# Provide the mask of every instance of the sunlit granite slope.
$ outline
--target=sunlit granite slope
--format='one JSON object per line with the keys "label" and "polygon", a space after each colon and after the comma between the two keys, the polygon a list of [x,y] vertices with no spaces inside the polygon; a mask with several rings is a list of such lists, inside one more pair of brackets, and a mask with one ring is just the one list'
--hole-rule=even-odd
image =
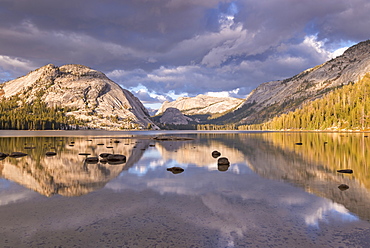
{"label": "sunlit granite slope", "polygon": [[244,99],[241,99],[229,97],[216,97],[204,95],[199,95],[195,97],[180,97],[175,101],[171,102],[165,101],[155,115],[160,115],[164,113],[166,109],[171,108],[176,108],[180,110],[183,114],[190,115],[198,115],[211,114],[222,113],[230,110],[237,107],[245,101]]}
{"label": "sunlit granite slope", "polygon": [[259,123],[267,120],[275,116],[295,109],[301,106],[304,102],[313,100],[322,97],[325,93],[343,85],[357,82],[366,74],[370,72],[370,40],[359,43],[346,50],[344,54],[325,63],[304,71],[290,78],[283,80],[264,83],[259,86],[248,95],[243,106],[244,111],[237,113],[239,119],[243,118],[242,123],[250,124],[251,123]]}
{"label": "sunlit granite slope", "polygon": [[69,107],[74,110],[67,114],[74,116],[87,122],[86,127],[113,130],[122,129],[131,129],[146,128],[150,123],[151,127],[156,127],[149,119],[149,115],[147,111],[140,101],[129,91],[121,88],[120,86],[108,78],[101,72],[92,69],[82,65],[66,65],[59,67],[49,64],[27,74],[27,75],[5,83],[0,86],[0,96],[7,98],[17,95],[31,105],[37,96],[41,96],[41,99],[49,106],[56,106]]}

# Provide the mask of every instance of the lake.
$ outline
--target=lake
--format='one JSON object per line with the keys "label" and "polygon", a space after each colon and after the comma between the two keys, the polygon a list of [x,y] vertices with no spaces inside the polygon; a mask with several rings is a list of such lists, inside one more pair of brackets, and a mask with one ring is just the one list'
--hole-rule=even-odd
{"label": "lake", "polygon": [[[0,131],[0,152],[6,153],[19,152],[28,153],[23,158],[5,157],[0,162],[0,247],[240,247],[370,247],[370,137],[365,133],[309,133],[253,132],[149,131],[123,132],[93,131]],[[98,156],[102,153],[122,154],[126,156],[125,163],[86,163],[86,157]],[[218,165],[211,153],[216,150],[230,161],[230,165]],[[185,170],[180,173],[173,173],[166,169],[179,166]],[[338,173],[339,169],[352,169],[354,173]],[[56,152],[56,156],[45,156],[48,151]]]}

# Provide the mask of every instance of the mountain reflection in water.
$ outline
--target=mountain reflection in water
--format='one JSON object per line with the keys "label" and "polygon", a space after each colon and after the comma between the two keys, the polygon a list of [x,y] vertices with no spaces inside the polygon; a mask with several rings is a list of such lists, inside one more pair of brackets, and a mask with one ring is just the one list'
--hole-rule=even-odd
{"label": "mountain reflection in water", "polygon": [[[203,132],[185,133],[178,132],[174,135],[194,138],[190,140],[154,140],[155,134],[139,133],[135,134],[122,132],[111,136],[41,137],[0,137],[0,153],[25,152],[28,156],[17,158],[4,158],[0,163],[0,197],[1,217],[4,222],[2,229],[14,234],[13,244],[28,247],[30,241],[47,239],[54,245],[60,245],[55,240],[61,239],[60,229],[66,228],[66,240],[74,240],[70,245],[90,243],[97,247],[107,245],[105,237],[95,232],[102,227],[109,240],[126,241],[134,247],[155,247],[152,233],[156,233],[167,241],[158,246],[188,247],[195,244],[204,247],[234,247],[272,244],[282,247],[293,247],[300,243],[303,247],[327,244],[329,239],[332,247],[336,247],[346,240],[347,244],[362,244],[368,242],[365,237],[369,232],[369,224],[361,220],[370,220],[370,191],[368,168],[370,140],[363,134],[309,133],[251,133],[245,132],[207,133]],[[86,156],[98,157],[102,153],[113,153],[126,155],[127,161],[121,164],[97,163],[90,164],[84,163]],[[216,159],[211,154],[215,149],[230,160],[230,167],[218,168]],[[176,174],[166,170],[172,167],[182,167],[184,172]],[[338,173],[337,169],[353,169],[353,174]],[[343,183],[350,188],[342,191],[337,187]],[[22,242],[16,238],[26,234],[30,236]],[[47,151],[56,151],[56,156],[45,156]],[[42,197],[26,188],[48,197]],[[176,240],[185,242],[177,245]],[[358,242],[359,235],[364,238]]]}
{"label": "mountain reflection in water", "polygon": [[[149,140],[143,140],[139,141],[130,138],[120,139],[103,138],[89,139],[82,137],[67,138],[63,137],[18,137],[10,138],[0,138],[0,151],[4,153],[10,153],[14,151],[21,151],[29,155],[21,158],[6,158],[0,162],[0,175],[7,179],[18,183],[41,194],[48,196],[56,194],[67,196],[76,196],[83,195],[101,188],[108,182],[119,175],[124,168],[128,168],[138,161],[149,144]],[[109,153],[129,154],[130,155],[126,163],[85,163],[86,155],[81,155],[81,153],[85,153],[95,157],[104,152]],[[49,151],[57,152],[55,156],[48,156],[44,155]]]}
{"label": "mountain reflection in water", "polygon": [[[189,135],[195,140],[160,141],[152,139],[152,136],[135,136],[131,135],[111,137],[6,137],[0,138],[0,152],[9,153],[16,151],[30,154],[21,158],[6,158],[0,162],[0,175],[4,178],[18,183],[41,194],[48,196],[56,194],[67,196],[79,196],[102,188],[110,181],[119,176],[122,171],[127,170],[138,175],[144,174],[151,168],[164,167],[163,172],[167,168],[174,166],[186,167],[191,166],[200,167],[210,171],[218,170],[216,159],[210,155],[215,148],[231,161],[230,173],[239,173],[244,167],[252,170],[259,175],[269,179],[282,180],[304,188],[307,192],[331,199],[335,202],[343,205],[357,215],[364,219],[370,219],[370,209],[364,206],[370,205],[370,176],[367,163],[370,159],[370,139],[363,134],[313,133],[229,133],[225,134],[209,133],[198,133]],[[114,164],[104,163],[90,164],[84,163],[85,157],[78,153],[87,153],[95,157],[104,152],[123,154],[127,156],[127,162],[122,164]],[[350,168],[354,170],[354,174],[339,174],[336,170]],[[349,185],[349,190],[341,191],[337,188],[341,184]],[[47,151],[55,151],[57,156],[44,156]],[[299,141],[303,145],[296,145]]]}

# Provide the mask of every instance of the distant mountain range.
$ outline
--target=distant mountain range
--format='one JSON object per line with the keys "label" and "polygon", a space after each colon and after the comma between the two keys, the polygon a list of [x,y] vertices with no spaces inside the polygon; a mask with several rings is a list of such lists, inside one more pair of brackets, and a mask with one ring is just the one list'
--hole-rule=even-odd
{"label": "distant mountain range", "polygon": [[[218,112],[216,107],[212,112],[205,111],[213,105],[202,106],[201,113],[197,107],[191,108],[185,108],[182,106],[196,106],[196,102],[199,97],[189,98],[181,98],[171,103],[165,102],[157,113],[157,115],[163,113],[164,109],[171,107],[178,108],[181,112],[189,117],[200,120],[201,124],[229,124],[246,125],[264,123],[279,115],[293,111],[301,107],[308,102],[321,98],[327,93],[352,83],[357,83],[368,73],[370,73],[370,40],[359,43],[349,48],[340,56],[315,67],[304,71],[288,79],[263,83],[255,89],[241,102],[237,102],[233,105],[224,104],[226,100],[218,102],[220,107]],[[203,114],[202,118],[199,118],[199,114]]]}
{"label": "distant mountain range", "polygon": [[212,115],[216,114],[218,115],[230,110],[236,108],[242,104],[246,99],[240,99],[229,97],[218,97],[203,95],[202,94],[195,97],[181,97],[172,102],[165,101],[155,115],[160,115],[164,113],[167,108],[176,108],[180,110],[183,114],[188,115]]}
{"label": "distant mountain range", "polygon": [[58,67],[50,64],[31,72],[24,76],[0,85],[0,129],[65,129],[84,128],[113,130],[128,129],[158,129],[157,124],[162,126],[171,124],[173,129],[180,125],[184,128],[195,128],[196,124],[236,125],[247,125],[264,123],[271,120],[275,117],[299,109],[308,102],[321,98],[328,93],[349,84],[354,84],[360,81],[370,70],[370,40],[360,43],[348,49],[340,56],[320,65],[302,72],[288,79],[263,83],[255,89],[244,99],[199,95],[195,97],[182,97],[172,102],[164,102],[154,117],[150,117],[148,112],[140,101],[130,92],[124,89],[100,72],[82,65],[71,64]]}

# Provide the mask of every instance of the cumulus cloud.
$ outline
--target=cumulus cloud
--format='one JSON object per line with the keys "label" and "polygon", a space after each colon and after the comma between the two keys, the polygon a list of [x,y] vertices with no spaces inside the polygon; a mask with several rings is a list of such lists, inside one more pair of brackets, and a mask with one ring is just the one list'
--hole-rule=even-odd
{"label": "cumulus cloud", "polygon": [[126,71],[122,70],[117,70],[107,73],[108,76],[128,89],[140,84],[160,95],[165,95],[171,92],[178,94],[185,92],[190,96],[209,93],[215,95],[231,96],[240,98],[244,98],[247,94],[261,83],[273,80],[280,80],[294,75],[315,65],[320,64],[325,61],[331,59],[334,55],[330,52],[324,49],[324,42],[318,41],[316,35],[303,37],[301,43],[295,44],[283,44],[276,48],[274,52],[261,56],[261,59],[249,59],[245,58],[226,65],[215,67],[208,67],[200,65],[193,65],[173,67],[167,67],[163,66],[158,69],[149,71],[139,70]]}
{"label": "cumulus cloud", "polygon": [[17,76],[17,75],[22,74],[31,70],[36,66],[30,61],[19,58],[1,55],[0,56],[0,82],[10,80]]}

